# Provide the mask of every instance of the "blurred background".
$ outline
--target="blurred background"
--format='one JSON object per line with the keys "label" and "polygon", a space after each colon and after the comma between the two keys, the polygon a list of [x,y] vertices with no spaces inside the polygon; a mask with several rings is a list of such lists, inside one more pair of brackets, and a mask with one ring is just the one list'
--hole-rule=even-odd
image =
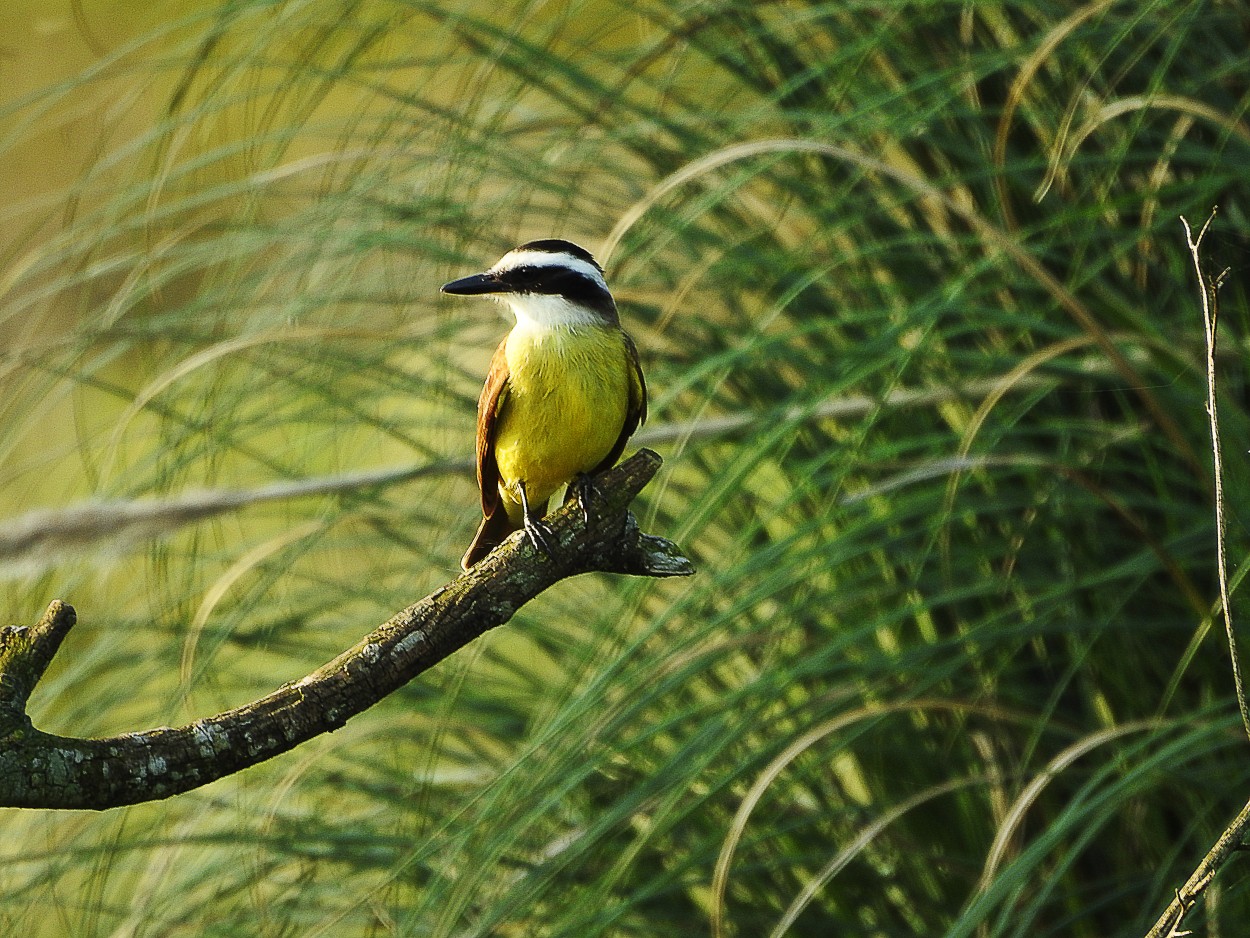
{"label": "blurred background", "polygon": [[[1232,567],[1242,569],[1247,547],[1247,272],[1250,268],[1250,12],[1233,0],[932,2],[233,0],[216,4],[8,0],[0,11],[0,606],[4,623],[32,623],[53,597],[73,602],[81,620],[31,704],[40,729],[93,736],[185,723],[246,702],[308,672],[453,575],[479,515],[470,462],[476,397],[491,351],[508,326],[495,307],[440,298],[437,287],[532,237],[570,237],[603,260],[651,384],[651,421],[638,438],[667,461],[638,506],[644,527],[681,543],[700,575],[677,583],[588,576],[560,584],[498,629],[335,733],[244,773],[168,801],[101,813],[0,810],[0,932],[35,936],[1142,935],[1250,793],[1250,767],[1216,608],[1215,540],[1200,298],[1179,215],[1198,226],[1219,205],[1206,245],[1213,269],[1225,268],[1219,365]],[[1204,935],[1240,935],[1250,910],[1244,860],[1232,861],[1189,922]],[[194,516],[189,507],[226,492],[237,506]],[[307,483],[317,491],[274,498],[274,486]]]}

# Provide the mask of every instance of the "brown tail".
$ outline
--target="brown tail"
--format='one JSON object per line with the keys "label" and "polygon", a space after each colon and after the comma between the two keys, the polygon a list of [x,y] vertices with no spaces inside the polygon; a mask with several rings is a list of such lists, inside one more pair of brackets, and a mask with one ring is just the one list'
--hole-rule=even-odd
{"label": "brown tail", "polygon": [[491,516],[484,518],[473,541],[461,561],[462,569],[466,571],[484,558],[510,534],[519,528],[511,522],[503,508],[499,506]]}

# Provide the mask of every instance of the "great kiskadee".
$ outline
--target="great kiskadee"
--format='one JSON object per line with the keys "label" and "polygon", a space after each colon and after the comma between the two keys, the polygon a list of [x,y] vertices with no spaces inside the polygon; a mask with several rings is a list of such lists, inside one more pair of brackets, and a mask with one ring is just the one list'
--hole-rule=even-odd
{"label": "great kiskadee", "polygon": [[490,270],[444,284],[444,294],[489,296],[509,306],[516,324],[496,350],[478,404],[476,451],[483,520],[461,564],[466,571],[513,532],[523,528],[535,547],[549,553],[547,528],[541,521],[549,500],[561,486],[572,483],[585,512],[591,476],[614,466],[631,435],[646,418],[646,388],[635,344],[621,327],[618,312],[600,266],[588,251],[566,240],[548,239],[529,242],[507,253]]}

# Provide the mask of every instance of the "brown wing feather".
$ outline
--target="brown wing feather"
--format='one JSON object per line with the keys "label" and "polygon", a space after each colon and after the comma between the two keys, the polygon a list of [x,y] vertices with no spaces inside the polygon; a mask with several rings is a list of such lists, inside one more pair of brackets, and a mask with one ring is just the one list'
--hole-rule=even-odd
{"label": "brown wing feather", "polygon": [[597,474],[613,467],[622,454],[629,438],[645,421],[647,414],[647,392],[645,380],[641,367],[637,347],[630,336],[623,332],[624,343],[630,369],[629,400],[621,433],[606,457],[592,470],[592,474]]}
{"label": "brown wing feather", "polygon": [[494,449],[495,429],[498,412],[505,398],[509,374],[505,338],[498,347],[492,359],[488,373],[478,404],[476,447],[477,475],[484,518],[491,518],[500,503],[498,490],[499,474]]}
{"label": "brown wing feather", "polygon": [[473,541],[460,562],[465,572],[485,557],[509,535],[516,529],[505,510],[499,509],[492,516],[484,517]]}
{"label": "brown wing feather", "polygon": [[506,337],[494,353],[478,404],[476,451],[477,473],[483,515],[483,519],[473,541],[461,561],[462,567],[466,571],[483,558],[513,530],[514,526],[501,505],[498,487],[499,475],[494,446],[496,423],[499,411],[506,398],[509,372],[506,356]]}

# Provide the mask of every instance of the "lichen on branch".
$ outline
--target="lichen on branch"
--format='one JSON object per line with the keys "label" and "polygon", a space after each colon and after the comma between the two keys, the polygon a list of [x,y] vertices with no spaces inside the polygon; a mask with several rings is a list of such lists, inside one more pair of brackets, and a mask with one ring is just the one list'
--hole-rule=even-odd
{"label": "lichen on branch", "polygon": [[473,569],[383,623],[342,654],[310,674],[251,703],[178,728],[165,727],[100,739],[65,738],[35,729],[26,713],[29,697],[77,619],[73,607],[57,600],[35,626],[0,629],[0,807],[102,809],[165,798],[203,785],[270,758],[346,722],[488,630],[508,621],[520,607],[556,582],[578,574],[593,571],[660,577],[691,575],[694,568],[673,543],[641,532],[628,506],[661,466],[659,455],[645,449],[595,481],[598,496],[590,501],[588,522],[578,506],[566,506],[548,519],[552,532],[550,556],[536,550],[518,534]]}

